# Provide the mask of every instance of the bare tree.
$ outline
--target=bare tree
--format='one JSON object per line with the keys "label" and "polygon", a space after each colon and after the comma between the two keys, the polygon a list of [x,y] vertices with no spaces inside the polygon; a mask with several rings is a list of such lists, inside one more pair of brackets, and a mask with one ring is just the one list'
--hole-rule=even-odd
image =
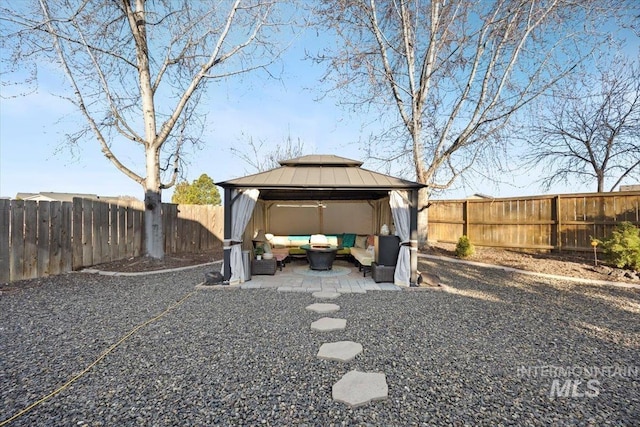
{"label": "bare tree", "polygon": [[640,177],[640,63],[623,58],[600,65],[594,72],[577,76],[559,87],[548,100],[547,108],[538,109],[529,133],[529,150],[524,159],[531,166],[541,166],[546,174],[540,181],[547,190],[555,183],[575,180],[596,186],[598,192],[605,192],[607,181],[611,192],[626,178]]}
{"label": "bare tree", "polygon": [[266,141],[262,140],[254,141],[253,137],[249,137],[247,145],[240,148],[231,148],[232,154],[246,163],[253,172],[261,172],[276,168],[280,166],[279,161],[290,159],[302,156],[305,152],[304,142],[299,137],[294,141],[290,134],[281,142],[274,146]]}
{"label": "bare tree", "polygon": [[[2,49],[12,50],[12,55],[2,56],[9,71],[22,71],[28,63],[33,67],[29,76],[37,76],[37,64],[50,63],[65,75],[71,94],[65,97],[74,104],[86,119],[87,127],[69,137],[70,142],[77,143],[91,136],[97,140],[105,157],[120,171],[143,187],[145,194],[145,234],[146,254],[158,259],[164,255],[161,210],[161,191],[174,185],[181,171],[185,145],[199,141],[204,119],[197,107],[208,85],[236,75],[267,67],[281,53],[274,35],[284,15],[276,12],[277,0],[227,0],[212,2],[161,0],[150,2],[143,0],[94,1],[78,0],[39,0],[30,2],[4,3],[0,10]],[[138,145],[144,155],[144,168],[127,165],[117,154],[127,142]],[[52,68],[40,67],[49,73]]]}
{"label": "bare tree", "polygon": [[[431,187],[420,193],[419,205],[427,206],[430,191],[449,187],[458,177],[481,160],[488,161],[500,151],[503,133],[513,115],[569,73],[602,39],[592,29],[598,28],[597,20],[603,19],[615,9],[614,4],[598,1],[581,2],[558,0],[543,2],[533,0],[461,1],[371,0],[324,0],[318,12],[319,24],[333,29],[342,43],[337,51],[328,49],[317,56],[317,60],[328,65],[326,78],[341,95],[342,102],[356,108],[379,109],[379,119],[386,127],[371,151],[375,159],[410,166],[416,180]],[[420,247],[426,243],[426,208],[420,212]]]}

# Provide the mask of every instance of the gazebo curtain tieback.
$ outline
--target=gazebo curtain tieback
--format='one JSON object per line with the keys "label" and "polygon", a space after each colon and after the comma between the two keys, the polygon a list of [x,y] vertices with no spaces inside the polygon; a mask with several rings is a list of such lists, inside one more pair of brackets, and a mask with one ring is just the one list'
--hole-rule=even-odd
{"label": "gazebo curtain tieback", "polygon": [[224,239],[223,242],[223,249],[232,249],[230,248],[234,245],[242,244],[244,242],[240,241],[236,241],[229,239]]}
{"label": "gazebo curtain tieback", "polygon": [[403,247],[404,246],[409,247],[409,249],[413,251],[417,251],[417,240],[408,240],[406,241],[401,241],[399,245],[399,246]]}

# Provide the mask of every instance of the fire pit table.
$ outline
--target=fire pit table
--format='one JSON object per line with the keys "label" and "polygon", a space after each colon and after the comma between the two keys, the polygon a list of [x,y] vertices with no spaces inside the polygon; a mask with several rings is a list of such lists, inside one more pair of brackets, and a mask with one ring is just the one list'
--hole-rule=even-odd
{"label": "fire pit table", "polygon": [[308,244],[300,246],[300,248],[306,251],[310,269],[315,270],[332,270],[332,265],[339,247],[331,245],[312,245]]}

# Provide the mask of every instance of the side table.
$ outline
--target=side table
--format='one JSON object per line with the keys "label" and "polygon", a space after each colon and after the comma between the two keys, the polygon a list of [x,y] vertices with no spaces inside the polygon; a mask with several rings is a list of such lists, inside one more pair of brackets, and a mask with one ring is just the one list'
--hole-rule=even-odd
{"label": "side table", "polygon": [[371,265],[371,269],[372,277],[376,283],[385,282],[394,282],[395,267],[389,266],[379,265],[374,262]]}
{"label": "side table", "polygon": [[270,259],[264,259],[260,260],[252,259],[252,275],[275,275],[277,267],[277,262],[275,258]]}

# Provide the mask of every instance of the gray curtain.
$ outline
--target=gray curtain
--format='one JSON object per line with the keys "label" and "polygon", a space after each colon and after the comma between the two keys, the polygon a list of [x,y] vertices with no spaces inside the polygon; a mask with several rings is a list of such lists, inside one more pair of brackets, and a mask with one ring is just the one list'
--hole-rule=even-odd
{"label": "gray curtain", "polygon": [[[232,220],[231,235],[231,240],[242,243],[244,231],[250,219],[257,200],[259,195],[259,189],[245,189],[247,190],[234,191],[232,199],[234,200],[231,211]],[[230,263],[231,271],[230,284],[243,283],[246,279],[244,272],[242,257],[242,245],[238,244],[232,244],[230,254]],[[237,198],[235,196],[239,194]]]}
{"label": "gray curtain", "polygon": [[410,259],[411,255],[410,250],[410,205],[407,191],[402,191],[394,190],[390,192],[390,198],[389,202],[391,209],[396,229],[396,235],[400,238],[401,242],[400,250],[394,275],[394,284],[401,286],[410,286],[410,280],[411,272]]}

